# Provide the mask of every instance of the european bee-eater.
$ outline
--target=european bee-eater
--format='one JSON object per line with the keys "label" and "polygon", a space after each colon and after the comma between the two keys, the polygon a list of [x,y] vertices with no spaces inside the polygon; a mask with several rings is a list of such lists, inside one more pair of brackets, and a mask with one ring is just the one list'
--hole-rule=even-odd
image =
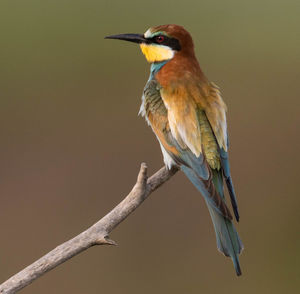
{"label": "european bee-eater", "polygon": [[219,89],[216,85],[208,80],[203,73],[195,56],[192,37],[183,27],[171,24],[149,28],[144,34],[124,34],[108,36],[107,39],[118,39],[138,43],[147,60],[151,64],[150,77],[144,89],[140,111],[154,132],[160,144],[165,164],[169,169],[174,165],[179,167],[202,194],[208,207],[215,230],[218,249],[226,256],[231,256],[237,275],[241,275],[238,255],[242,252],[243,245],[233,224],[232,216],[224,198],[223,180],[225,180],[236,220],[239,221],[238,207],[230,172],[228,154],[228,142],[226,116],[226,106],[221,97]]}

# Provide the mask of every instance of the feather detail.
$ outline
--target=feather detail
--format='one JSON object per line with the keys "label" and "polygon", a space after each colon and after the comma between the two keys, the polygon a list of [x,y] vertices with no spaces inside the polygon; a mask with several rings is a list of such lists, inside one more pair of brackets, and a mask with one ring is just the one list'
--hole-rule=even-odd
{"label": "feather detail", "polygon": [[230,167],[229,163],[228,154],[223,148],[220,148],[221,162],[223,173],[226,182],[227,188],[229,193],[232,206],[235,216],[236,220],[239,221],[239,213],[238,208],[237,201],[233,184],[230,172]]}
{"label": "feather detail", "polygon": [[197,107],[195,103],[188,94],[185,87],[182,85],[178,85],[175,87],[170,87],[166,89],[165,88],[161,89],[161,96],[166,107],[168,112],[168,119],[171,131],[173,136],[176,140],[181,148],[184,149],[188,148],[198,157],[202,151],[200,127],[197,116]]}
{"label": "feather detail", "polygon": [[204,111],[199,109],[198,112],[198,119],[200,126],[201,134],[203,149],[205,156],[206,159],[208,163],[211,168],[219,170],[220,168],[220,158],[219,149],[213,132],[210,124]]}
{"label": "feather detail", "polygon": [[218,145],[226,151],[227,151],[227,130],[226,113],[227,109],[226,105],[221,97],[219,89],[214,83],[206,83],[199,86],[199,90],[193,92],[193,96],[197,104],[200,108],[204,110],[213,131],[218,143]]}
{"label": "feather detail", "polygon": [[164,160],[167,166],[171,166],[170,165],[170,156],[173,160],[172,164],[184,164],[194,169],[198,176],[206,180],[209,178],[209,172],[203,154],[195,155],[188,147],[185,143],[181,143],[181,146],[173,134],[169,122],[168,111],[161,96],[161,87],[154,78],[148,81],[145,87],[142,99],[142,103],[140,111],[146,118],[147,121],[153,130],[162,147],[163,154],[167,153],[169,157],[164,155]]}

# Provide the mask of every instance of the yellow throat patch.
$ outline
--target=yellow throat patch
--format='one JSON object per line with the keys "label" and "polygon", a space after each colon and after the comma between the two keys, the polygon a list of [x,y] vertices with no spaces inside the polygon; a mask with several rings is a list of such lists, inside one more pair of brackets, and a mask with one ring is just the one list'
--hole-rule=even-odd
{"label": "yellow throat patch", "polygon": [[174,51],[166,46],[147,44],[140,44],[140,47],[148,62],[151,63],[155,62],[159,62],[173,58],[174,54]]}

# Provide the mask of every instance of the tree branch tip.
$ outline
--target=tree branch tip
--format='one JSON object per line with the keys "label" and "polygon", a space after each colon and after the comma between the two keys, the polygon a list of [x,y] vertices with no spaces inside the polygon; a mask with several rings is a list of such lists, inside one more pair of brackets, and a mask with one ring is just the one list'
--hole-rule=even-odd
{"label": "tree branch tip", "polygon": [[142,161],[140,169],[140,173],[142,173],[145,177],[147,174],[148,166],[147,165],[144,161],[143,163]]}
{"label": "tree branch tip", "polygon": [[118,245],[115,241],[111,239],[107,236],[105,236],[104,239],[106,243],[104,244],[108,245],[117,246]]}
{"label": "tree branch tip", "polygon": [[114,241],[108,238],[110,237],[106,236],[105,237],[101,237],[95,240],[94,240],[92,244],[95,245],[110,245],[117,246],[118,244]]}
{"label": "tree branch tip", "polygon": [[147,163],[143,162],[142,161],[141,166],[142,168],[146,168],[147,170]]}
{"label": "tree branch tip", "polygon": [[142,164],[141,162],[141,165],[137,180],[137,183],[145,185],[147,181],[147,164],[143,162]]}

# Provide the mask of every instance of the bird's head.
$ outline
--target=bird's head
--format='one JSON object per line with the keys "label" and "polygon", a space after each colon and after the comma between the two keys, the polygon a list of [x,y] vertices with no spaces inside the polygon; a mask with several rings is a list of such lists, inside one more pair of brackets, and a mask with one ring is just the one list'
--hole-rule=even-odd
{"label": "bird's head", "polygon": [[143,34],[124,34],[108,36],[107,35],[106,39],[116,39],[128,41],[138,43],[148,62],[153,63],[166,61],[172,59],[175,55],[179,53],[184,54],[194,54],[194,47],[192,39],[190,34],[181,26],[170,24],[150,28]]}

